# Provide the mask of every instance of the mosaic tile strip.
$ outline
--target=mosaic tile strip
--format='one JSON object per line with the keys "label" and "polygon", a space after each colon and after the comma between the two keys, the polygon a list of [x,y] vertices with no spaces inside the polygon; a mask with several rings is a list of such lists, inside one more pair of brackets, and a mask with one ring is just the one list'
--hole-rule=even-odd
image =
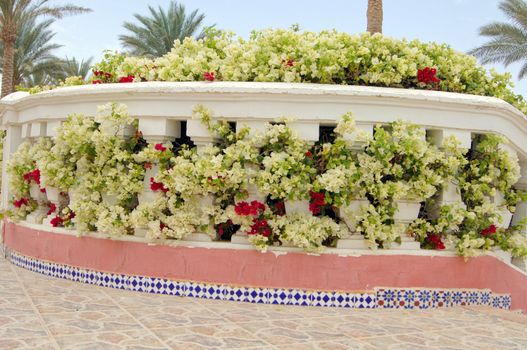
{"label": "mosaic tile strip", "polygon": [[385,308],[422,309],[448,307],[468,305],[485,305],[503,309],[510,309],[511,303],[511,296],[506,294],[493,294],[490,290],[468,289],[391,288],[377,288],[369,292],[334,292],[279,288],[268,288],[242,287],[210,283],[183,281],[177,281],[153,277],[133,276],[102,272],[45,261],[25,256],[14,251],[6,250],[8,259],[16,266],[49,276],[105,287],[141,292],[200,298],[266,304],[331,307],[356,308]]}
{"label": "mosaic tile strip", "polygon": [[422,309],[474,305],[487,306],[491,306],[502,309],[510,309],[511,303],[511,296],[507,294],[493,294],[489,289],[437,289],[411,288],[375,288],[377,307],[382,308]]}

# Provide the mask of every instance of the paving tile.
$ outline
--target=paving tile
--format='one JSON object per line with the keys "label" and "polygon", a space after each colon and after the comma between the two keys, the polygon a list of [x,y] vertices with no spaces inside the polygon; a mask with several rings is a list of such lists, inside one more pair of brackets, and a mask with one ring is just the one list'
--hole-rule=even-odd
{"label": "paving tile", "polygon": [[180,304],[182,305],[158,306],[153,306],[138,308],[127,309],[127,311],[146,327],[151,328],[158,328],[193,325],[220,324],[225,322],[224,318],[216,314],[212,313],[206,308],[202,306],[193,304]]}
{"label": "paving tile", "polygon": [[19,350],[32,350],[36,349],[43,350],[47,350],[56,349],[53,339],[49,337],[39,337],[37,338],[22,338],[18,339],[0,338],[0,349]]}
{"label": "paving tile", "polygon": [[36,314],[11,315],[11,316],[0,314],[0,339],[9,338],[28,338],[45,337],[48,335],[40,320]]}
{"label": "paving tile", "polygon": [[111,350],[129,349],[154,350],[165,350],[170,348],[165,345],[156,337],[152,333],[143,330],[139,331],[125,331],[105,332],[89,334],[83,334],[71,336],[64,336],[54,337],[61,350],[85,350],[89,349],[98,350],[102,350],[106,349]]}
{"label": "paving tile", "polygon": [[264,348],[270,345],[253,333],[246,330],[239,326],[232,324],[226,323],[217,325],[202,325],[153,329],[152,330],[159,338],[170,346],[176,349],[237,349]]}
{"label": "paving tile", "polygon": [[321,342],[301,343],[294,344],[276,345],[275,348],[282,350],[349,350],[375,350],[379,349],[370,345],[354,339],[346,339],[344,340],[330,340]]}
{"label": "paving tile", "polygon": [[300,312],[296,312],[304,307],[296,306],[285,307],[277,305],[263,305],[248,303],[243,303],[229,302],[229,307],[226,307],[225,302],[222,304],[210,305],[206,305],[207,309],[208,309],[225,319],[235,323],[239,323],[255,321],[287,319],[301,319],[305,317],[306,313]]}
{"label": "paving tile", "polygon": [[135,330],[142,329],[142,326],[138,323],[128,314],[120,310],[104,310],[102,311],[88,311],[46,314],[42,315],[45,323],[53,336],[57,336],[88,333],[95,333],[105,331],[112,331]]}
{"label": "paving tile", "polygon": [[256,335],[260,338],[273,345],[281,345],[293,343],[315,342],[330,339],[342,339],[347,337],[336,329],[329,327],[321,323],[314,319],[303,319],[301,320],[283,320],[261,321],[242,323],[239,325],[251,333]]}
{"label": "paving tile", "polygon": [[[164,295],[145,293],[112,289],[105,289],[104,291],[106,295],[119,305],[125,308],[131,309],[140,308],[162,306],[166,306],[186,304],[195,304],[195,300],[194,298],[186,297],[181,297],[170,295]],[[201,299],[196,301],[203,302],[209,301]]]}
{"label": "paving tile", "polygon": [[88,311],[113,310],[120,310],[119,306],[111,299],[102,293],[88,293],[90,294],[83,293],[69,292],[52,296],[48,295],[42,296],[33,296],[32,300],[38,311],[43,314],[69,312]]}
{"label": "paving tile", "polygon": [[[12,266],[0,257],[0,349],[58,349],[136,349],[140,350],[165,349],[256,349],[260,350],[281,349],[332,349],[442,349],[447,350],[470,349],[527,349],[527,316],[491,307],[493,301],[507,308],[506,296],[487,300],[489,291],[457,290],[453,291],[416,289],[412,291],[392,289],[407,301],[402,305],[390,304],[391,294],[310,293],[306,302],[307,306],[279,305],[271,304],[277,300],[294,301],[289,290],[282,291],[285,297],[265,291],[260,295],[250,288],[241,288],[243,296],[254,298],[255,303],[227,301],[229,288],[219,291],[218,300],[141,293],[102,287],[49,277]],[[311,305],[345,306],[355,302],[368,307],[372,301],[382,309],[353,309],[341,307],[316,307]],[[183,289],[183,294],[201,295],[202,286],[194,288]],[[488,306],[474,306],[477,302]],[[431,310],[428,306],[439,307]]]}
{"label": "paving tile", "polygon": [[33,315],[34,311],[33,307],[29,298],[22,294],[9,294],[4,296],[0,294],[0,315],[6,316],[17,315]]}

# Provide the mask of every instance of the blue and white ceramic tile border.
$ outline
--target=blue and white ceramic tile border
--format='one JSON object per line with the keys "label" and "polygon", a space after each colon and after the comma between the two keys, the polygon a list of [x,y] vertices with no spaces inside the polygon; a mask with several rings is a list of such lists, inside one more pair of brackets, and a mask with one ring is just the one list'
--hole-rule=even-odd
{"label": "blue and white ceramic tile border", "polygon": [[366,292],[338,292],[275,288],[242,287],[210,283],[183,281],[178,281],[152,277],[134,276],[102,272],[45,261],[23,255],[6,248],[6,256],[14,265],[49,276],[100,286],[133,291],[200,298],[267,304],[356,308],[389,308],[422,309],[460,306],[465,305],[484,305],[502,309],[510,309],[511,303],[511,296],[507,294],[496,294],[489,290],[471,289],[395,288],[376,288],[372,291]]}

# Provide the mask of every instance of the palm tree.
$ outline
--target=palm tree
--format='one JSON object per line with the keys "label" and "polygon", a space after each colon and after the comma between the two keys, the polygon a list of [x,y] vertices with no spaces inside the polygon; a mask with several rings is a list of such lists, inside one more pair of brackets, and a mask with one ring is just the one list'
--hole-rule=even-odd
{"label": "palm tree", "polygon": [[14,64],[15,62],[15,46],[17,38],[19,35],[17,23],[25,20],[29,17],[35,19],[42,16],[46,16],[59,19],[66,15],[82,13],[92,10],[82,7],[69,4],[63,5],[49,5],[49,0],[0,0],[0,40],[3,44],[4,49],[3,53],[2,72],[2,86],[1,97],[5,96],[13,91]]}
{"label": "palm tree", "polygon": [[21,84],[17,84],[21,87],[24,88],[28,88],[36,86],[56,85],[57,81],[55,78],[43,71],[38,71],[40,72],[35,72],[26,77],[25,78]]}
{"label": "palm tree", "polygon": [[382,33],[383,15],[383,4],[382,0],[368,0],[367,17],[367,31],[372,34],[377,33]]}
{"label": "palm tree", "polygon": [[187,37],[195,36],[199,38],[203,37],[205,28],[203,26],[204,14],[200,14],[197,9],[187,15],[185,7],[172,0],[171,0],[166,11],[159,6],[157,10],[149,5],[150,16],[145,16],[138,14],[133,15],[139,21],[139,25],[128,22],[123,23],[123,27],[131,33],[128,35],[120,35],[119,39],[124,47],[128,49],[131,54],[139,56],[158,57],[162,56],[171,50],[176,39],[182,40]]}
{"label": "palm tree", "polygon": [[507,22],[493,22],[484,26],[479,29],[479,34],[490,38],[487,42],[469,52],[479,58],[482,64],[493,63],[501,63],[507,66],[515,62],[524,62],[518,76],[521,79],[527,75],[527,3],[522,0],[504,0],[499,3],[499,9],[504,13],[508,20]]}
{"label": "palm tree", "polygon": [[66,57],[62,62],[61,67],[61,72],[59,73],[60,79],[64,79],[71,76],[79,76],[86,80],[91,71],[91,67],[93,59],[93,57],[91,57],[86,60],[83,59],[79,62],[75,57],[71,58]]}
{"label": "palm tree", "polygon": [[[18,36],[15,45],[15,49],[13,71],[13,76],[11,89],[14,90],[16,85],[33,86],[30,82],[33,79],[29,79],[31,75],[46,77],[46,79],[39,79],[42,81],[51,82],[55,80],[55,74],[60,71],[61,61],[52,52],[62,46],[51,42],[55,35],[55,33],[51,31],[50,27],[54,20],[49,19],[37,24],[33,18],[25,17],[24,20],[17,23],[17,28]],[[0,55],[4,55],[4,46],[0,44]]]}

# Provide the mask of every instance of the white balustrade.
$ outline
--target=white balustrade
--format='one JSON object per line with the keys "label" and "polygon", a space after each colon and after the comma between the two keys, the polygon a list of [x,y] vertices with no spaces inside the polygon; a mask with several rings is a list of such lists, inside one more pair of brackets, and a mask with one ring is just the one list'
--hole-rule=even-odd
{"label": "white balustrade", "polygon": [[[297,119],[290,125],[304,139],[311,144],[319,140],[319,125],[335,125],[344,113],[352,111],[359,131],[372,136],[374,124],[403,119],[427,128],[431,141],[439,147],[446,137],[453,135],[460,139],[462,148],[471,148],[471,135],[491,132],[505,136],[510,142],[510,149],[521,160],[522,178],[516,187],[525,188],[527,181],[527,118],[519,111],[504,101],[495,98],[430,91],[354,86],[276,83],[217,82],[206,84],[199,82],[176,83],[160,82],[150,82],[137,84],[104,84],[96,87],[90,86],[69,87],[36,94],[16,93],[8,96],[0,101],[3,127],[8,131],[4,143],[4,165],[25,138],[55,137],[57,128],[69,114],[82,113],[91,116],[97,114],[97,107],[111,101],[126,104],[130,114],[139,120],[139,127],[148,143],[163,143],[181,136],[181,121],[187,120],[187,134],[199,149],[214,141],[206,127],[200,121],[191,118],[193,108],[199,104],[205,105],[217,114],[240,125],[246,124],[252,131],[263,130],[266,122],[281,117],[292,117]],[[459,201],[459,194],[453,182],[440,195],[439,202],[445,204]],[[7,210],[12,197],[8,187],[8,175],[3,165],[2,174],[2,207]],[[511,223],[516,223],[527,216],[527,203],[519,203]],[[145,191],[140,196],[141,200],[154,200],[153,196],[146,194],[150,188],[145,183]],[[355,142],[356,150],[365,145]],[[155,174],[155,166],[148,176]]]}

